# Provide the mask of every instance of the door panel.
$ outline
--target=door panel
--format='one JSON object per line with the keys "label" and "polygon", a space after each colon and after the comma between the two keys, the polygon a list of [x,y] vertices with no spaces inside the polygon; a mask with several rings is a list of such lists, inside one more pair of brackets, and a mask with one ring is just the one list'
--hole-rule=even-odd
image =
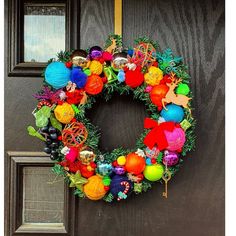
{"label": "door panel", "polygon": [[[76,213],[71,216],[76,220],[72,235],[86,236],[95,235],[100,236],[107,235],[112,236],[125,235],[129,236],[160,235],[224,236],[224,100],[224,1],[220,0],[182,0],[178,1],[172,0],[123,0],[123,36],[125,45],[131,46],[135,38],[145,35],[157,40],[161,48],[170,47],[176,55],[183,56],[185,62],[189,67],[194,97],[193,103],[195,108],[194,115],[197,120],[197,144],[196,151],[188,155],[181,170],[170,182],[168,186],[168,199],[162,198],[163,185],[157,184],[148,192],[139,196],[133,196],[120,204],[110,204],[103,202],[95,202],[84,199],[77,199],[73,207]],[[32,96],[42,85],[42,79],[35,77],[7,77],[5,69],[5,151],[41,151],[43,146],[37,141],[27,135],[26,130],[27,125],[34,123],[33,116],[30,115],[35,105],[35,101]],[[109,109],[102,101],[98,101],[96,109],[90,111],[89,116],[103,131],[100,146],[103,150],[111,150],[118,144],[133,148],[132,138],[140,132],[145,114],[142,105],[135,103],[129,99],[116,97],[111,100],[111,105]],[[94,44],[102,45],[108,34],[114,32],[113,21],[114,2],[109,0],[82,0],[80,10],[80,44],[83,49]],[[108,137],[106,118],[110,121],[109,125],[117,136]],[[6,185],[5,198],[9,199],[9,183],[6,177]],[[10,166],[6,155],[5,169],[8,173]],[[10,202],[6,200],[6,212]],[[6,219],[6,233],[9,225]],[[5,32],[7,43],[7,24]],[[7,58],[7,46],[5,53]],[[7,14],[5,20],[7,23]]]}

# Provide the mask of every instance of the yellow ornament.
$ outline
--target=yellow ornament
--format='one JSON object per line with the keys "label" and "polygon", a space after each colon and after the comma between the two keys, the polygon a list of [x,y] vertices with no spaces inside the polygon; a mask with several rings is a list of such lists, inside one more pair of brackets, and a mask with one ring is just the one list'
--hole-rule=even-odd
{"label": "yellow ornament", "polygon": [[147,84],[152,86],[159,85],[159,84],[163,77],[163,71],[158,68],[154,66],[151,66],[148,70],[148,71],[144,76],[145,81]]}
{"label": "yellow ornament", "polygon": [[92,74],[100,75],[102,73],[103,69],[103,68],[102,64],[98,61],[94,60],[95,61],[91,61],[89,68]]}
{"label": "yellow ornament", "polygon": [[95,175],[88,178],[88,183],[85,184],[83,190],[86,196],[91,200],[98,200],[104,197],[106,193],[106,190],[104,189],[104,185],[101,177],[97,175]]}
{"label": "yellow ornament", "polygon": [[75,114],[75,113],[71,105],[67,103],[63,103],[62,105],[57,105],[57,106],[54,111],[55,116],[57,120],[64,124],[66,124],[70,123],[70,121],[74,118]]}
{"label": "yellow ornament", "polygon": [[118,165],[122,166],[125,165],[126,161],[126,157],[124,156],[119,156],[117,159],[117,161]]}

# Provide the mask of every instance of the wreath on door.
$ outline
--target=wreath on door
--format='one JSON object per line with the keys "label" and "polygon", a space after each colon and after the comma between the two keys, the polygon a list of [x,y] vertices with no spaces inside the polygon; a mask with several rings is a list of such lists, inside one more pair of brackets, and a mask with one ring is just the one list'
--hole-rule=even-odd
{"label": "wreath on door", "polygon": [[[66,51],[58,53],[57,59],[50,59],[44,73],[44,86],[38,93],[33,95],[38,101],[37,106],[33,112],[36,121],[37,131],[33,126],[28,126],[28,133],[42,140],[45,144],[44,150],[55,163],[52,169],[54,173],[63,177],[70,187],[74,187],[74,194],[80,197],[86,197],[92,200],[102,199],[108,202],[115,200],[120,201],[125,199],[133,193],[138,194],[145,192],[156,182],[165,183],[165,190],[162,195],[167,198],[167,183],[179,169],[187,153],[194,148],[195,140],[194,131],[195,121],[192,116],[191,105],[192,94],[189,87],[189,75],[181,57],[174,56],[170,48],[161,52],[157,43],[144,37],[135,40],[135,48],[126,48],[122,46],[122,37],[117,35],[110,35],[103,49],[97,45],[85,50],[80,49],[70,52]],[[149,116],[144,121],[144,131],[140,136],[134,149],[129,150],[118,148],[109,153],[103,153],[98,149],[99,137],[99,131],[86,116],[86,110],[92,109],[97,97],[101,97],[108,101],[114,93],[121,95],[129,95],[145,104]]]}

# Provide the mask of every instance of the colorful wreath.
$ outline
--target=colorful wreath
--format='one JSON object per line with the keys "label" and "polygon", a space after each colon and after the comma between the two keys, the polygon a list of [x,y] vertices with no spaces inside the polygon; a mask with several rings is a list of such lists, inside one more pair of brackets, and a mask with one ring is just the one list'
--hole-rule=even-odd
{"label": "colorful wreath", "polygon": [[[175,57],[170,49],[160,52],[158,44],[146,38],[140,38],[135,41],[136,46],[132,48],[126,48],[122,46],[122,37],[117,35],[110,35],[103,50],[100,46],[94,46],[86,50],[75,50],[71,52],[59,52],[56,59],[50,59],[44,74],[44,85],[41,91],[33,96],[39,101],[33,113],[36,120],[37,131],[31,126],[27,127],[29,134],[38,138],[45,142],[44,151],[56,162],[52,170],[58,175],[63,176],[70,186],[75,188],[74,194],[80,197],[86,197],[92,200],[103,199],[108,202],[124,200],[132,193],[138,194],[147,191],[154,182],[164,183],[166,187],[163,196],[167,198],[167,183],[170,179],[179,169],[187,152],[193,149],[195,144],[195,138],[194,131],[195,121],[191,113],[191,103],[192,94],[189,87],[189,76],[181,57]],[[86,117],[86,110],[91,108],[99,95],[107,101],[111,98],[114,92],[123,95],[133,94],[134,98],[144,102],[150,117],[144,119],[144,130],[137,142],[136,147],[132,150],[126,150],[122,148],[118,148],[109,153],[103,153],[98,149],[99,137],[99,130]]]}

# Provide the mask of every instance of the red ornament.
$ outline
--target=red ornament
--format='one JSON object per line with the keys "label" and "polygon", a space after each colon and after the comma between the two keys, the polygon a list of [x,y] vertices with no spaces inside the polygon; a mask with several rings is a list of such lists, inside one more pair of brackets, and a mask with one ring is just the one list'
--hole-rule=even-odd
{"label": "red ornament", "polygon": [[143,157],[138,155],[139,154],[133,153],[129,153],[131,154],[128,154],[126,158],[126,162],[125,167],[127,171],[128,172],[132,174],[137,175],[141,174],[145,168],[146,165],[145,160]]}
{"label": "red ornament", "polygon": [[58,139],[60,142],[62,140],[62,136],[58,136],[57,140]]}
{"label": "red ornament", "polygon": [[153,104],[155,104],[158,108],[158,110],[161,110],[163,106],[162,105],[162,99],[165,98],[166,95],[169,89],[169,87],[165,84],[161,84],[154,86],[151,91],[150,94],[150,98]]}
{"label": "red ornament", "polygon": [[154,158],[152,158],[151,161],[152,164],[156,164],[156,159]]}
{"label": "red ornament", "polygon": [[112,162],[112,165],[115,167],[119,166],[118,165],[117,161],[116,160]]}
{"label": "red ornament", "polygon": [[104,190],[107,191],[111,188],[108,186],[104,186]]}
{"label": "red ornament", "polygon": [[73,64],[71,63],[73,62],[66,62],[65,65],[67,68],[71,68]]}
{"label": "red ornament", "polygon": [[85,87],[85,91],[89,94],[94,95],[98,94],[102,91],[103,87],[103,82],[101,77],[97,75],[93,74],[92,75],[88,77]]}
{"label": "red ornament", "polygon": [[108,81],[107,77],[102,77],[102,80],[105,85]]}
{"label": "red ornament", "polygon": [[131,88],[135,88],[141,85],[144,81],[144,76],[142,72],[141,71],[141,67],[139,66],[138,65],[134,71],[132,70],[127,70],[125,74],[125,81],[126,85],[130,86]]}
{"label": "red ornament", "polygon": [[66,99],[67,103],[72,104],[76,104],[80,103],[80,102],[82,99],[84,95],[83,94],[83,90],[80,90],[76,89],[72,92],[66,92],[67,99],[66,97]]}

